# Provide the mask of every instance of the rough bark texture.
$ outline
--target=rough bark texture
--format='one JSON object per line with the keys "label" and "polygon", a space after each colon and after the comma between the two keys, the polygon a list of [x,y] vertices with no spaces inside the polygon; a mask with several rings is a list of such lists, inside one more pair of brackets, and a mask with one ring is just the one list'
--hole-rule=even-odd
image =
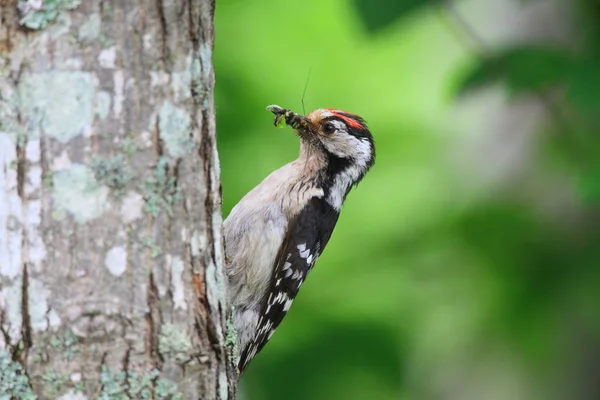
{"label": "rough bark texture", "polygon": [[219,165],[216,151],[212,61],[214,0],[0,0],[0,398],[123,399],[225,399],[234,397],[235,379],[225,349],[225,289],[221,227]]}

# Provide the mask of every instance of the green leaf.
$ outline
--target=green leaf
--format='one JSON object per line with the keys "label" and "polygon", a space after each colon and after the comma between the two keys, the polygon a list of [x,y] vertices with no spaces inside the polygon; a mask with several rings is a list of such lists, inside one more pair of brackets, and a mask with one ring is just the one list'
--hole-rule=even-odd
{"label": "green leaf", "polygon": [[396,20],[421,7],[428,4],[438,3],[442,0],[353,0],[353,4],[361,21],[369,33],[373,34],[384,29],[393,24]]}
{"label": "green leaf", "polygon": [[280,115],[278,115],[275,121],[275,126],[278,128],[282,128],[286,126],[286,120],[284,116]]}
{"label": "green leaf", "polygon": [[575,107],[584,112],[595,111],[600,111],[600,59],[582,59],[575,63],[567,80],[567,98]]}
{"label": "green leaf", "polygon": [[565,81],[572,64],[571,55],[565,50],[557,48],[529,45],[525,45],[507,49],[497,53],[478,63],[468,71],[459,86],[457,95],[461,95],[487,85],[500,82],[505,84],[510,93],[515,94],[525,92],[541,91]]}
{"label": "green leaf", "polygon": [[582,198],[585,202],[591,203],[595,203],[600,201],[600,168],[596,168],[595,170],[589,171],[582,175],[579,183],[580,191]]}

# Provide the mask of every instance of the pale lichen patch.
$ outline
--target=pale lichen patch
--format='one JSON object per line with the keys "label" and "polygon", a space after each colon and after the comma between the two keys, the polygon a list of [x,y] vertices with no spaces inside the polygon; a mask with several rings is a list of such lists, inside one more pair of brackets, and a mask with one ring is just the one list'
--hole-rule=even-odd
{"label": "pale lichen patch", "polygon": [[107,253],[105,257],[105,266],[113,276],[121,276],[125,272],[127,265],[127,253],[125,247],[118,246],[110,249]]}
{"label": "pale lichen patch", "polygon": [[131,191],[124,197],[120,210],[120,214],[125,224],[128,224],[142,217],[142,212],[144,204],[143,197],[138,193]]}
{"label": "pale lichen patch", "polygon": [[82,393],[71,389],[68,391],[56,399],[58,400],[85,400],[89,399]]}
{"label": "pale lichen patch", "polygon": [[193,59],[191,65],[191,87],[194,98],[201,103],[202,109],[205,110],[209,107],[209,93],[203,85],[203,82],[207,82],[210,81],[210,73],[212,70],[212,48],[205,43],[203,43],[198,50]]}
{"label": "pale lichen patch", "polygon": [[[17,92],[13,86],[9,84],[10,80],[2,79],[4,80],[0,80],[0,98],[4,99],[0,103],[0,131],[13,132],[18,132],[22,129],[20,124],[19,117],[18,97]],[[8,61],[13,62],[14,59],[6,60],[4,59],[8,57],[0,57],[0,67],[10,68],[11,66]]]}
{"label": "pale lichen patch", "polygon": [[124,156],[120,154],[116,155],[117,156],[106,158],[97,156],[89,164],[94,174],[94,176],[97,182],[115,190],[118,197],[122,196],[124,188],[134,177],[133,172]]}
{"label": "pale lichen patch", "polygon": [[62,393],[69,383],[69,379],[68,374],[54,369],[48,368],[41,377],[42,385],[40,385],[43,398],[50,398],[54,399],[58,397],[59,393]]}
{"label": "pale lichen patch", "polygon": [[55,329],[59,327],[62,321],[62,320],[59,315],[55,310],[51,309],[48,313],[48,318],[49,326],[53,329]]}
{"label": "pale lichen patch", "polygon": [[63,61],[59,63],[57,63],[57,65],[60,69],[69,70],[78,70],[82,69],[83,65],[83,61],[81,59],[75,58],[68,58]]}
{"label": "pale lichen patch", "polygon": [[68,169],[55,173],[53,179],[53,197],[55,210],[59,212],[66,211],[72,214],[78,223],[84,223],[99,217],[107,207],[107,203],[109,190],[107,187],[98,185],[94,178],[93,173],[87,168],[80,164],[74,164]]}
{"label": "pale lichen patch", "polygon": [[171,323],[165,323],[162,327],[159,336],[158,348],[160,353],[164,356],[168,356],[174,358],[179,361],[184,361],[188,359],[192,350],[192,343],[187,333],[183,327],[175,325]]}
{"label": "pale lichen patch", "polygon": [[104,119],[107,117],[110,110],[111,102],[111,97],[109,93],[105,91],[99,91],[95,97],[95,112],[99,119]]}
{"label": "pale lichen patch", "polygon": [[113,77],[114,95],[113,108],[113,112],[116,117],[120,117],[123,109],[123,104],[125,99],[124,90],[124,74],[122,70],[116,70]]}
{"label": "pale lichen patch", "polygon": [[226,335],[225,344],[228,349],[231,356],[233,360],[239,360],[239,352],[237,336],[237,332],[235,327],[234,316],[235,307],[233,305],[230,312],[227,317],[226,322]]}
{"label": "pale lichen patch", "polygon": [[5,400],[11,399],[28,400],[35,400],[36,398],[31,388],[28,377],[21,365],[17,362],[12,360],[7,352],[2,352],[0,355],[0,399]]}
{"label": "pale lichen patch", "polygon": [[143,42],[143,46],[145,50],[154,50],[154,37],[152,34],[148,33],[144,34],[142,40]]}
{"label": "pale lichen patch", "polygon": [[208,80],[211,69],[212,61],[212,48],[207,43],[203,43],[200,47],[198,53],[202,68],[202,76],[204,80]]}
{"label": "pale lichen patch", "polygon": [[183,397],[179,391],[175,383],[165,378],[161,377],[161,372],[155,368],[148,370],[131,370],[115,372],[102,365],[101,369],[100,380],[102,390],[98,398],[103,399],[127,399],[131,398],[140,399],[171,400],[181,400]]}
{"label": "pale lichen patch", "polygon": [[19,342],[22,323],[22,281],[20,276],[13,281],[12,285],[3,286],[0,292],[0,302],[3,306],[4,314],[3,320],[1,321],[3,330],[7,333],[11,344],[14,345]]}
{"label": "pale lichen patch", "polygon": [[56,172],[57,171],[64,170],[70,168],[72,164],[68,153],[65,149],[61,154],[55,157],[52,163],[52,170]]}
{"label": "pale lichen patch", "polygon": [[165,85],[169,82],[170,75],[165,72],[161,70],[158,71],[150,71],[149,73],[150,77],[150,81],[151,87],[155,87]]}
{"label": "pale lichen patch", "polygon": [[160,157],[152,175],[145,179],[140,185],[141,190],[145,201],[144,210],[145,211],[157,217],[161,211],[165,211],[171,216],[173,212],[173,206],[180,198],[179,188],[177,186],[175,176],[169,173],[168,166],[168,161],[166,156]]}
{"label": "pale lichen patch", "polygon": [[19,0],[17,3],[17,7],[21,14],[20,24],[25,26],[30,29],[37,30],[44,28],[58,17],[62,11],[71,10],[75,9],[80,4],[80,0]]}
{"label": "pale lichen patch", "polygon": [[192,143],[190,135],[190,123],[191,121],[189,113],[183,109],[175,106],[170,101],[165,101],[160,109],[158,114],[159,122],[159,133],[161,138],[164,142],[168,154],[174,157],[181,157],[187,153],[192,147]]}
{"label": "pale lichen patch", "polygon": [[79,40],[84,41],[92,41],[96,39],[100,36],[101,30],[101,19],[99,13],[91,13],[86,19],[79,28],[78,32],[78,36]]}
{"label": "pale lichen patch", "polygon": [[40,161],[41,157],[41,153],[40,140],[38,139],[32,139],[34,140],[29,140],[26,145],[25,152],[27,160],[32,163],[36,163]]}
{"label": "pale lichen patch", "polygon": [[42,167],[38,165],[34,165],[29,167],[26,175],[27,179],[24,189],[25,194],[29,196],[29,195],[33,194],[36,190],[40,188],[42,184]]}
{"label": "pale lichen patch", "polygon": [[36,279],[30,278],[28,288],[28,308],[30,324],[32,329],[39,332],[45,331],[48,327],[48,320],[47,315],[49,311],[48,300],[50,293],[49,291],[42,282]]}
{"label": "pale lichen patch", "polygon": [[26,217],[25,224],[27,228],[28,249],[28,265],[39,271],[42,264],[46,257],[46,247],[40,232],[39,227],[41,223],[42,213],[42,204],[41,200],[28,200],[26,207]]}
{"label": "pale lichen patch", "polygon": [[[172,73],[171,78],[171,86],[173,90],[175,100],[188,100],[191,96],[190,86],[191,82],[191,73],[188,67],[184,71],[180,72],[176,72]],[[187,65],[191,65],[191,57],[188,57],[188,61]]]}
{"label": "pale lichen patch", "polygon": [[184,293],[184,284],[183,280],[184,264],[182,259],[178,256],[174,256],[171,260],[171,275],[172,297],[175,309],[179,309],[186,310],[187,306]]}
{"label": "pale lichen patch", "polygon": [[[155,258],[161,255],[162,253],[162,249],[157,245],[154,242],[151,237],[145,237],[142,243],[144,247],[150,251],[150,256],[151,258]],[[164,290],[166,291],[166,287]],[[159,286],[160,288],[160,283]]]}
{"label": "pale lichen patch", "polygon": [[145,130],[141,132],[140,138],[144,146],[149,148],[150,147],[152,146],[152,134],[147,130]]}
{"label": "pale lichen patch", "polygon": [[[207,299],[224,299],[226,298],[224,277],[221,268],[216,266],[213,262],[209,262],[206,267]],[[219,339],[220,344],[224,342],[224,333],[221,325],[217,323],[215,331],[218,341]]]}
{"label": "pale lichen patch", "polygon": [[[71,18],[69,13],[65,12],[61,12],[56,19],[56,21],[47,28],[45,32],[47,32],[52,40],[55,41],[62,36],[69,34],[72,22]],[[43,0],[47,2],[52,2],[69,1],[71,0]]]}
{"label": "pale lichen patch", "polygon": [[0,132],[0,243],[0,275],[11,278],[15,278],[20,272],[22,268],[22,256],[21,252],[22,246],[21,220],[22,210],[22,203],[19,195],[17,189],[18,184],[16,166],[17,160],[16,147],[16,143],[11,134]]}
{"label": "pale lichen patch", "polygon": [[99,65],[103,68],[110,69],[114,69],[117,55],[116,50],[116,46],[112,46],[101,51],[97,58]]}
{"label": "pale lichen patch", "polygon": [[24,74],[19,83],[19,92],[20,106],[23,116],[28,122],[28,132],[31,138],[38,138],[42,130],[48,136],[64,143],[83,133],[84,129],[92,123],[94,108],[94,96],[95,90],[93,77],[90,73],[77,71],[70,72],[60,71],[55,71],[44,73]]}
{"label": "pale lichen patch", "polygon": [[219,373],[218,382],[219,399],[227,399],[228,397],[228,392],[229,382],[227,378],[227,373],[224,369]]}
{"label": "pale lichen patch", "polygon": [[39,267],[45,258],[47,253],[46,248],[42,239],[38,234],[34,237],[30,238],[29,243],[29,262],[33,265]]}
{"label": "pale lichen patch", "polygon": [[197,257],[200,256],[201,250],[203,250],[207,244],[206,238],[197,231],[194,231],[191,237],[190,244],[191,249],[191,253],[193,257]]}

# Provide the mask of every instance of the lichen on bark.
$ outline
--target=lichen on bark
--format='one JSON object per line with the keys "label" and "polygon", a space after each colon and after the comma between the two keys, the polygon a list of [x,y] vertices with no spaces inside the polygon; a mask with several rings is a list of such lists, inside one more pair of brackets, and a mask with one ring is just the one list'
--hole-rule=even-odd
{"label": "lichen on bark", "polygon": [[212,67],[213,3],[209,0],[119,2],[56,0],[17,0],[0,3],[4,24],[0,28],[0,341],[2,370],[13,375],[14,394],[28,391],[39,398],[120,398],[191,398],[224,399],[235,397],[236,378],[225,347],[225,293],[221,228],[219,167],[216,149]]}

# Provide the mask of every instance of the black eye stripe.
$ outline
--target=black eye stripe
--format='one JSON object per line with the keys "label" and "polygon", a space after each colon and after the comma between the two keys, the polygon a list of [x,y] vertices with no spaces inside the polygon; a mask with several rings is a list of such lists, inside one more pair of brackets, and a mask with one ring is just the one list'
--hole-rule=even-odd
{"label": "black eye stripe", "polygon": [[[321,125],[322,128],[325,133],[332,133],[337,130],[343,130],[349,132],[352,128],[348,126],[348,124],[342,119],[338,117],[332,116],[331,117],[327,117],[322,120]],[[334,129],[327,130],[328,124]]]}
{"label": "black eye stripe", "polygon": [[325,130],[325,126],[332,121],[336,121],[342,123],[348,133],[355,137],[360,138],[366,138],[372,135],[367,128],[365,122],[362,118],[348,115],[350,117],[358,121],[362,125],[364,126],[364,129],[358,129],[351,127],[341,118],[334,116],[330,116],[323,118],[321,123],[322,129],[327,133],[331,133]]}
{"label": "black eye stripe", "polygon": [[325,122],[323,125],[323,131],[326,133],[332,133],[338,128],[331,122]]}

